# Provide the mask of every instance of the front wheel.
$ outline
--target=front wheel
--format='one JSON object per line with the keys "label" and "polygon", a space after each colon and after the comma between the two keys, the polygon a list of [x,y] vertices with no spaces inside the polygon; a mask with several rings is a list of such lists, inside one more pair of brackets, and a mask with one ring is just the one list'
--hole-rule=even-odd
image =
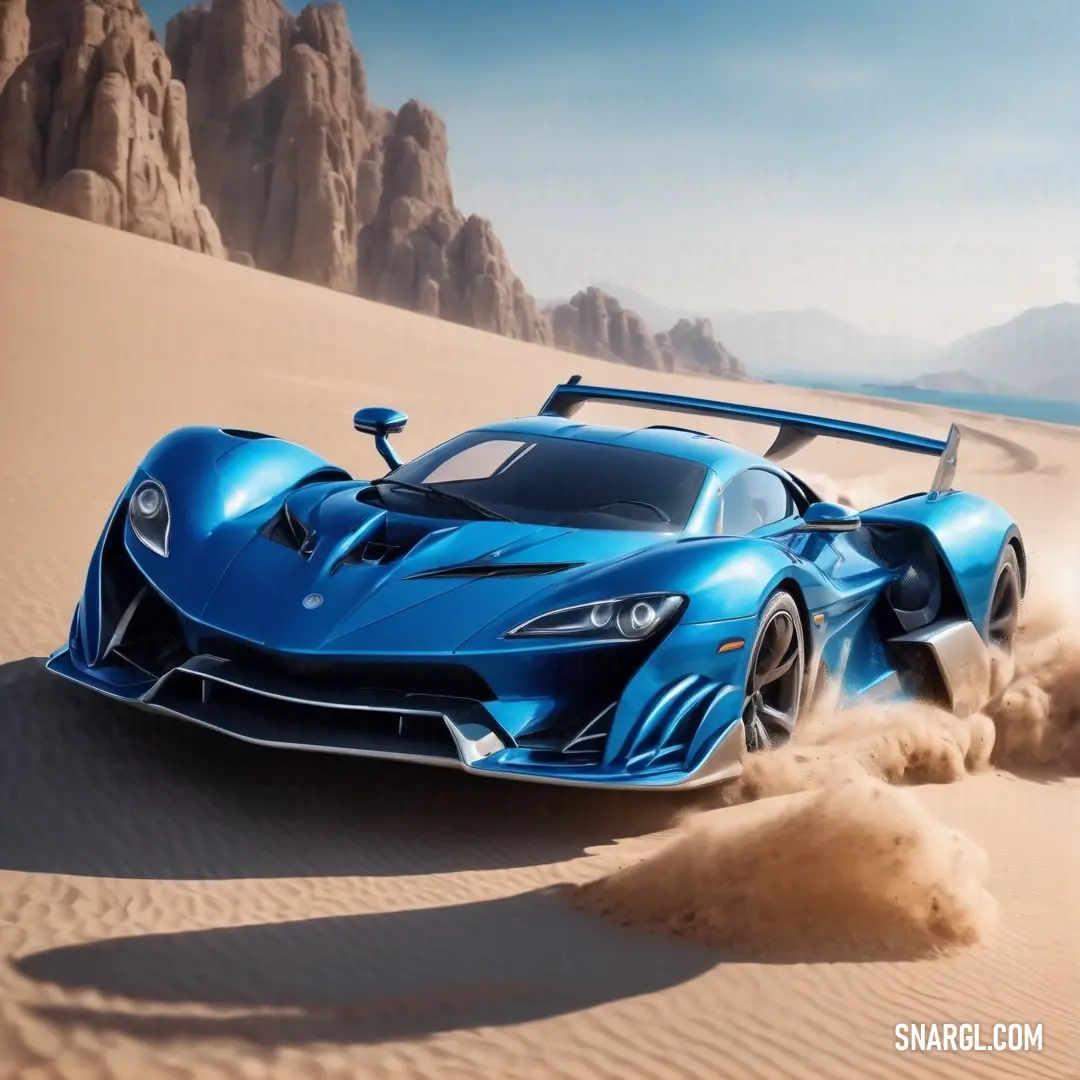
{"label": "front wheel", "polygon": [[790,738],[799,714],[804,680],[805,654],[802,623],[797,606],[789,593],[781,590],[773,594],[763,609],[751,651],[744,699],[743,716],[747,749],[753,752],[778,746]]}

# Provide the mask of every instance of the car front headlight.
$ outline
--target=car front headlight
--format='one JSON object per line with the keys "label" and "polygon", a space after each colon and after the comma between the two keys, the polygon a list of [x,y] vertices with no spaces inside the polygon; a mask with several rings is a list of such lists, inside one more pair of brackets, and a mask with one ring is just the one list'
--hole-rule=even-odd
{"label": "car front headlight", "polygon": [[129,520],[135,534],[144,545],[162,557],[167,557],[169,553],[170,521],[170,512],[168,500],[164,487],[155,480],[146,480],[139,484],[132,495],[129,504]]}
{"label": "car front headlight", "polygon": [[555,610],[526,621],[508,632],[506,637],[551,636],[581,637],[593,640],[639,640],[650,636],[671,620],[683,606],[685,599],[682,595],[664,594],[644,594],[617,598]]}

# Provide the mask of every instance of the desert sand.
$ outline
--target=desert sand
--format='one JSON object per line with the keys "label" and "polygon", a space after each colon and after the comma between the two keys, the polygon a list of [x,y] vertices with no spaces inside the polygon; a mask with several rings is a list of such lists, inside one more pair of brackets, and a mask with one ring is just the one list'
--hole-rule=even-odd
{"label": "desert sand", "polygon": [[[393,404],[411,417],[397,444],[407,457],[473,423],[537,412],[552,386],[569,376],[805,409],[941,436],[951,417],[931,408],[641,371],[507,340],[0,200],[0,849],[0,1078],[459,1078],[1077,1077],[1080,1047],[1080,760],[1072,724],[1079,693],[1067,616],[1080,598],[1072,542],[1080,497],[1080,430],[965,414],[958,484],[995,498],[1017,517],[1028,542],[1032,584],[1016,670],[1001,669],[987,710],[963,725],[916,709],[837,720],[753,768],[743,786],[705,802],[480,780],[440,770],[266,751],[111,705],[43,674],[39,661],[63,641],[94,542],[117,493],[151,442],[188,422],[254,427],[308,444],[360,476],[383,471],[371,443],[351,430],[351,411],[364,404]],[[874,502],[925,488],[933,460],[820,440],[789,464],[848,501]],[[1043,1024],[1042,1053],[897,1053],[893,1043],[898,1022],[995,1024]],[[713,429],[763,449],[772,432],[714,424]]]}

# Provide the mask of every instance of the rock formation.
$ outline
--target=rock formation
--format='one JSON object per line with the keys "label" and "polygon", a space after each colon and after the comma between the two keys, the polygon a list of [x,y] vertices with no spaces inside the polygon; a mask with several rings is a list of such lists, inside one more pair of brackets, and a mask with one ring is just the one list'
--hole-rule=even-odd
{"label": "rock formation", "polygon": [[[551,313],[554,344],[563,350],[605,359],[621,361],[635,366],[660,370],[665,367],[661,351],[645,323],[636,313],[623,308],[615,298],[593,286],[575,295],[568,303],[556,305]],[[666,367],[668,371],[673,369],[673,360]]]}
{"label": "rock formation", "polygon": [[550,326],[514,272],[489,220],[474,215],[467,218],[455,207],[448,166],[447,133],[443,122],[432,109],[412,99],[400,109],[386,145],[381,196],[375,218],[362,229],[358,241],[358,292],[366,297],[526,341],[550,344]]}
{"label": "rock formation", "polygon": [[137,0],[48,0],[38,20],[37,0],[32,0],[29,9],[33,50],[12,74],[0,95],[0,195],[213,255],[224,254],[217,226],[201,200],[189,143],[186,93],[182,84],[171,78],[170,64]]}
{"label": "rock formation", "polygon": [[573,297],[569,302],[555,305],[550,312],[555,347],[568,351],[656,370],[693,372],[731,378],[747,378],[745,366],[714,338],[711,322],[706,319],[681,319],[670,331],[652,335],[642,318],[634,312],[624,308],[615,298],[593,285]]}
{"label": "rock formation", "polygon": [[381,192],[382,150],[393,116],[369,102],[363,64],[350,39],[344,8],[338,3],[309,5],[295,19],[278,0],[214,0],[211,8],[187,8],[168,22],[166,48],[177,76],[188,86],[193,147],[203,193],[233,257],[269,270],[351,292],[356,286],[356,237],[359,227],[374,216]]}
{"label": "rock formation", "polygon": [[370,102],[362,62],[350,40],[344,8],[338,3],[309,5],[294,19],[278,0],[213,0],[212,7],[185,10],[168,23],[167,51],[176,72],[188,87],[193,147],[203,193],[233,258],[270,270],[526,340],[545,341],[551,336],[486,220],[463,217],[454,206],[448,171],[446,129],[432,110],[410,101],[397,117]]}
{"label": "rock formation", "polygon": [[30,28],[26,0],[0,0],[0,92],[13,73],[27,56],[29,50]]}
{"label": "rock formation", "polygon": [[28,0],[27,6],[30,23],[29,50],[34,51],[46,45],[65,44],[77,18],[79,3],[68,0]]}
{"label": "rock formation", "polygon": [[657,335],[656,340],[664,360],[664,368],[740,379],[747,378],[746,366],[715,339],[710,319],[692,319],[682,319],[669,331]]}

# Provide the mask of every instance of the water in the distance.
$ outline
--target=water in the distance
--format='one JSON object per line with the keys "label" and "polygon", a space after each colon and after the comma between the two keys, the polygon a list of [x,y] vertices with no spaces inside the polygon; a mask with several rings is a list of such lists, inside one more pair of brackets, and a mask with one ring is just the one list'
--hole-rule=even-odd
{"label": "water in the distance", "polygon": [[938,406],[949,409],[972,411],[1067,425],[1080,426],[1080,402],[1019,395],[1004,395],[928,390],[911,387],[878,384],[840,378],[830,379],[799,375],[773,376],[775,382],[793,386],[865,395]]}

